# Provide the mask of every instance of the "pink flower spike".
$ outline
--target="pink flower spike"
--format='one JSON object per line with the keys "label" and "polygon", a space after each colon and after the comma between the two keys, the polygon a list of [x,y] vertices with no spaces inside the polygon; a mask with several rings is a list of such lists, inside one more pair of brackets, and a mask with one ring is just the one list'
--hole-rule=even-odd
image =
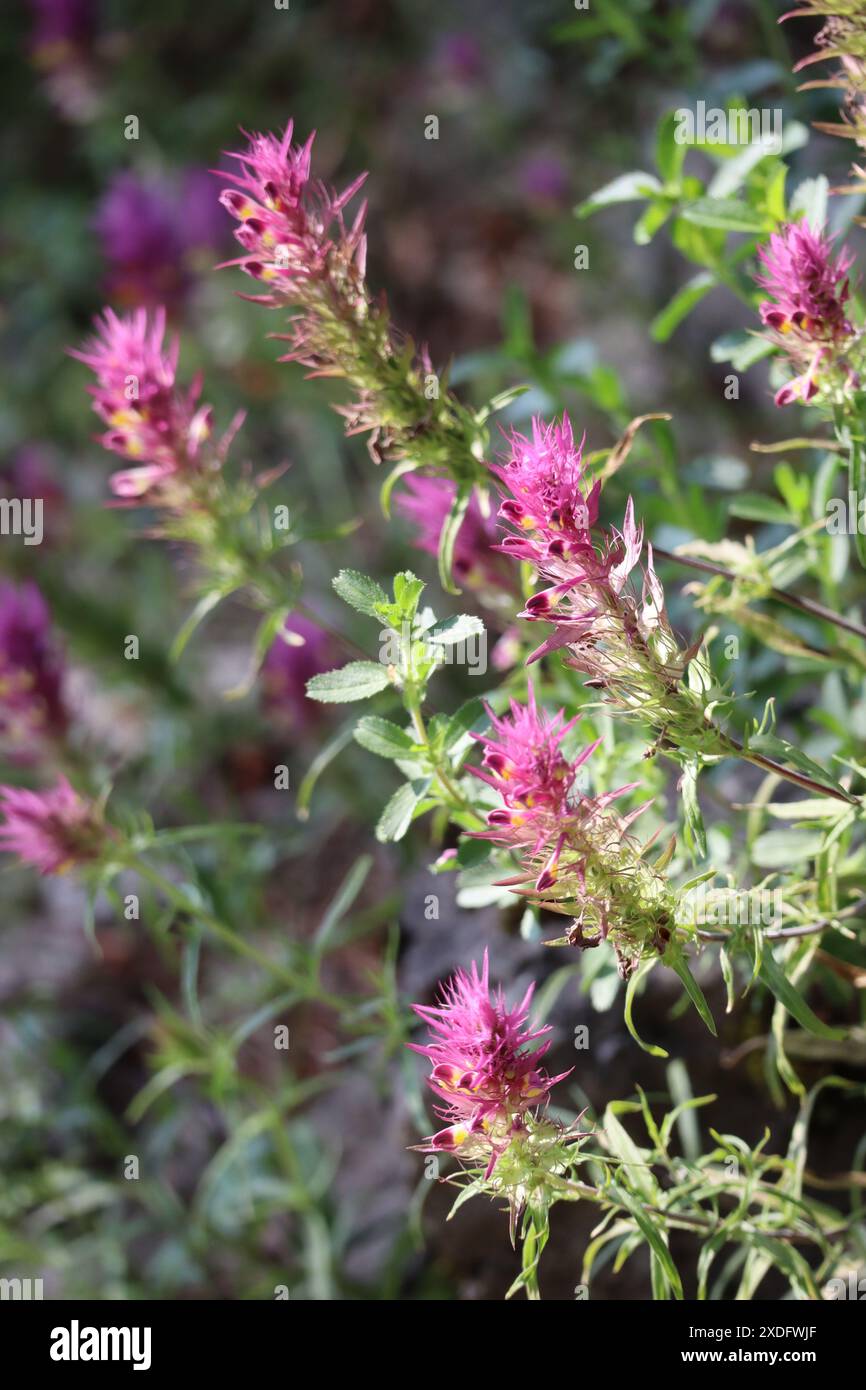
{"label": "pink flower spike", "polygon": [[584,471],[582,456],[583,440],[576,445],[569,417],[564,415],[561,423],[546,425],[540,417],[534,417],[531,440],[515,431],[510,438],[511,453],[505,463],[493,466],[493,471],[502,483],[505,497],[499,515],[516,533],[508,537],[507,551],[542,567],[549,553],[558,557],[581,551],[592,553],[590,530],[597,520],[600,485],[597,481],[585,495],[581,489]]}
{"label": "pink flower spike", "polygon": [[246,273],[272,287],[269,294],[256,298],[272,307],[291,298],[295,284],[306,279],[327,279],[331,251],[338,246],[348,261],[358,254],[363,262],[363,208],[347,233],[343,221],[343,210],[363,184],[367,174],[360,175],[340,195],[329,191],[321,181],[311,179],[311,155],[315,131],[301,147],[292,144],[293,125],[290,120],[281,138],[270,134],[248,134],[248,146],[244,152],[226,152],[241,165],[239,174],[222,174],[235,186],[223,191],[219,201],[240,224],[234,234],[247,254],[236,262]]}
{"label": "pink flower spike", "polygon": [[851,336],[853,329],[845,314],[844,306],[850,294],[848,272],[853,262],[853,255],[844,248],[834,256],[832,239],[805,222],[787,223],[781,231],[772,234],[766,246],[759,248],[758,255],[765,272],[757,277],[757,283],[772,296],[759,307],[764,323],[780,334],[796,333],[814,342],[836,341]]}
{"label": "pink flower spike", "polygon": [[849,271],[854,257],[844,248],[834,255],[833,240],[822,231],[815,231],[807,222],[788,223],[757,251],[764,273],[757,276],[757,283],[772,296],[758,306],[769,339],[787,355],[797,374],[775,393],[776,406],[785,406],[798,401],[806,403],[815,398],[824,384],[837,384],[844,390],[850,387],[852,372],[844,357],[856,332],[845,311],[850,294]]}
{"label": "pink flower spike", "polygon": [[564,814],[577,770],[561,753],[562,740],[578,721],[579,715],[565,724],[562,710],[552,718],[537,709],[533,690],[530,686],[527,706],[511,700],[509,715],[501,718],[486,708],[497,738],[480,734],[474,736],[484,747],[483,770],[469,769],[499,791],[507,808],[516,814],[511,817],[511,823],[521,825],[547,813]]}
{"label": "pink flower spike", "polygon": [[[179,345],[177,337],[165,345],[166,314],[161,307],[150,316],[143,308],[121,318],[108,308],[95,322],[96,334],[80,349],[70,349],[70,354],[93,370],[97,384],[90,389],[96,412],[109,429],[99,438],[104,447],[135,465],[114,474],[109,482],[114,493],[124,502],[166,505],[169,498],[168,481],[175,476],[186,482],[208,466],[203,457],[213,426],[213,407],[198,404],[202,389],[202,375],[197,373],[187,388],[179,387],[176,380]],[[213,451],[218,461],[224,460],[235,424]],[[185,489],[175,487],[170,495],[175,505],[184,498]]]}
{"label": "pink flower spike", "polygon": [[527,1022],[534,986],[529,987],[519,1004],[509,1010],[501,989],[490,993],[488,953],[485,949],[481,971],[473,961],[469,973],[461,970],[442,988],[440,1005],[431,1007],[415,1005],[414,1010],[430,1029],[431,1041],[426,1045],[408,1044],[433,1064],[427,1084],[446,1104],[437,1110],[449,1125],[428,1141],[432,1149],[459,1150],[470,1136],[479,1136],[491,1147],[489,1172],[515,1132],[522,1128],[522,1116],[546,1103],[552,1086],[569,1073],[551,1077],[537,1065],[551,1044],[546,1040],[533,1050],[528,1046],[550,1033],[550,1026],[535,1029]]}

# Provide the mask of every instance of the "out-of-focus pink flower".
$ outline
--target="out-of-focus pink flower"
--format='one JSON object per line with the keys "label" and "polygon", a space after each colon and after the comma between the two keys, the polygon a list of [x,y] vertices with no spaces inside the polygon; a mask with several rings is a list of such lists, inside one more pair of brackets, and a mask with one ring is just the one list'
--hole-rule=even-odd
{"label": "out-of-focus pink flower", "polygon": [[100,202],[94,222],[94,226],[110,269],[108,290],[113,299],[125,305],[151,307],[175,302],[182,294],[184,283],[180,244],[173,206],[167,189],[161,180],[143,177],[130,170],[116,175]]}
{"label": "out-of-focus pink flower", "polygon": [[42,875],[56,874],[97,859],[104,849],[109,832],[94,806],[78,795],[65,777],[61,777],[53,788],[41,792],[6,786],[0,787],[0,812],[5,817],[0,829],[0,849],[16,854],[23,862],[34,864]]}
{"label": "out-of-focus pink flower", "polygon": [[334,641],[321,627],[301,614],[293,613],[283,626],[287,633],[301,639],[297,644],[278,637],[271,646],[262,667],[261,680],[264,701],[269,713],[279,722],[287,721],[293,728],[301,730],[318,722],[323,716],[325,706],[309,699],[306,693],[307,682],[314,676],[332,669],[339,661]]}
{"label": "out-of-focus pink flower", "polygon": [[849,272],[854,257],[845,248],[834,254],[832,239],[803,222],[785,224],[758,253],[764,273],[757,276],[757,282],[772,297],[760,304],[761,319],[773,336],[773,341],[786,352],[798,374],[776,392],[776,405],[783,406],[797,401],[808,402],[817,395],[823,378],[835,369],[855,331],[847,316],[845,306],[850,294]]}
{"label": "out-of-focus pink flower", "polygon": [[40,443],[26,444],[15,451],[0,468],[0,496],[42,503],[43,542],[56,540],[58,532],[62,529],[67,500],[64,490],[58,481],[53,451]]}
{"label": "out-of-focus pink flower", "polygon": [[491,653],[491,664],[494,669],[501,672],[510,671],[517,663],[522,652],[521,634],[520,629],[514,624],[510,624],[496,642]]}
{"label": "out-of-focus pink flower", "polygon": [[[345,229],[341,211],[365,181],[364,173],[339,195],[327,189],[323,183],[310,177],[311,153],[314,133],[303,146],[292,145],[293,124],[290,120],[281,139],[271,134],[253,134],[244,153],[229,152],[229,157],[240,162],[241,173],[225,175],[236,186],[221,193],[220,202],[240,224],[235,234],[246,254],[230,264],[239,265],[248,275],[273,287],[272,293],[254,298],[259,302],[277,306],[297,280],[325,278],[332,272],[342,276],[354,261],[363,273],[366,245],[363,229],[365,210],[362,206],[350,231]],[[342,266],[333,265],[335,252]]]}
{"label": "out-of-focus pink flower", "polygon": [[65,118],[77,122],[89,121],[97,114],[99,99],[94,60],[97,40],[97,6],[93,0],[30,0],[33,23],[30,41],[30,52],[33,64],[43,74],[47,91],[53,103]]}
{"label": "out-of-focus pink flower", "polygon": [[569,197],[570,185],[567,171],[562,161],[553,155],[538,154],[532,157],[523,164],[519,173],[519,181],[523,195],[530,200],[556,206],[563,203]]}
{"label": "out-of-focus pink flower", "polygon": [[780,232],[772,234],[767,245],[758,251],[765,273],[757,277],[759,284],[768,291],[774,302],[766,301],[760,305],[761,317],[766,325],[781,333],[797,332],[813,340],[832,341],[852,335],[853,329],[846,316],[844,306],[850,294],[848,273],[853,262],[853,255],[844,249],[834,256],[831,241],[824,233],[813,230],[807,222],[788,223]]}
{"label": "out-of-focus pink flower", "polygon": [[484,75],[486,67],[484,55],[481,45],[474,34],[464,31],[454,31],[441,36],[437,47],[435,57],[436,63],[448,77],[466,85],[477,83]]}
{"label": "out-of-focus pink flower", "polygon": [[206,170],[188,169],[180,186],[163,177],[126,171],[114,176],[99,206],[94,224],[110,269],[108,288],[112,298],[127,306],[179,305],[191,287],[193,257],[219,245],[222,215],[213,198],[212,178]]}
{"label": "out-of-focus pink flower", "polygon": [[206,254],[209,258],[212,251],[220,245],[225,232],[225,214],[214,198],[213,172],[203,167],[192,166],[182,171],[179,192],[176,202],[179,234],[187,260]]}
{"label": "out-of-focus pink flower", "polygon": [[89,48],[93,40],[96,28],[96,6],[93,0],[30,0],[30,7],[33,17],[31,47],[34,58],[42,67],[53,67],[69,60]]}
{"label": "out-of-focus pink flower", "polygon": [[[212,432],[213,411],[210,405],[197,405],[203,383],[199,374],[185,391],[175,384],[180,341],[175,337],[168,346],[164,342],[167,315],[161,307],[150,318],[143,308],[121,318],[108,308],[96,322],[97,334],[79,350],[69,352],[93,370],[97,384],[90,388],[96,412],[110,428],[99,438],[104,448],[136,463],[136,467],[113,474],[109,485],[118,497],[129,502],[160,502],[162,488],[174,475],[194,472],[198,466],[202,448]],[[239,414],[214,453],[221,460],[244,416]]]}
{"label": "out-of-focus pink flower", "polygon": [[[514,570],[499,553],[497,522],[492,512],[487,517],[483,513],[477,497],[474,492],[455,540],[452,571],[460,587],[488,590],[505,597],[513,596],[516,591]],[[396,508],[414,526],[416,533],[414,543],[418,549],[435,556],[438,552],[442,528],[450,512],[456,493],[456,484],[449,479],[415,474],[408,475],[396,500]]]}
{"label": "out-of-focus pink flower", "polygon": [[63,662],[53,630],[47,605],[35,584],[27,581],[19,589],[11,584],[0,584],[0,738],[12,756],[26,759],[35,755],[43,739],[61,739],[67,729],[68,717],[62,694]]}
{"label": "out-of-focus pink flower", "polygon": [[530,987],[518,1005],[509,1010],[501,989],[490,993],[488,955],[485,950],[481,972],[473,961],[470,972],[459,971],[441,990],[441,1004],[433,1007],[414,1005],[414,1010],[430,1029],[431,1039],[429,1045],[410,1044],[413,1050],[428,1058],[433,1065],[427,1084],[445,1104],[436,1111],[449,1124],[429,1140],[430,1150],[458,1151],[475,1136],[489,1146],[488,1176],[515,1135],[525,1129],[524,1117],[546,1103],[552,1086],[569,1073],[551,1077],[538,1065],[551,1046],[548,1040],[535,1049],[529,1046],[550,1032],[550,1026],[534,1030],[527,1022],[534,986]]}

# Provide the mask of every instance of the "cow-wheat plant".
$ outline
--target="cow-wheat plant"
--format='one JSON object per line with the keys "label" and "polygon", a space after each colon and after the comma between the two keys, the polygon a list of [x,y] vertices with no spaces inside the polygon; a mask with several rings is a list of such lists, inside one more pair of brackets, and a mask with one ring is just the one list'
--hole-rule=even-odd
{"label": "cow-wheat plant", "polygon": [[[313,137],[295,143],[293,128],[248,137],[218,198],[236,221],[242,255],[228,262],[251,278],[287,349],[283,360],[342,383],[346,434],[365,433],[372,462],[387,468],[381,503],[414,526],[416,550],[437,555],[441,597],[428,607],[426,583],[405,567],[388,583],[347,566],[332,579],[336,596],[365,620],[357,635],[328,634],[334,669],[305,668],[307,700],[321,706],[374,702],[320,752],[304,796],[350,739],[393,766],[398,780],[374,827],[384,845],[423,833],[434,872],[522,911],[520,931],[537,948],[539,976],[551,947],[570,978],[593,960],[611,961],[633,1045],[665,1058],[633,1017],[652,971],[664,971],[713,1035],[719,1026],[704,989],[720,971],[730,1012],[769,1007],[768,1087],[798,1096],[802,1114],[784,1155],[715,1131],[707,1151],[674,1152],[684,1114],[713,1097],[683,1098],[664,1116],[642,1091],[595,1114],[579,1101],[580,1067],[558,1064],[556,1026],[533,1020],[533,989],[512,1004],[492,981],[488,954],[443,984],[439,999],[414,1005],[428,1036],[409,1045],[426,1060],[438,1121],[417,1149],[462,1201],[481,1193],[504,1207],[522,1265],[511,1291],[540,1298],[539,1268],[558,1202],[584,1202],[599,1209],[582,1279],[617,1241],[620,1261],[641,1246],[649,1252],[654,1297],[684,1297],[669,1235],[687,1231],[699,1241],[698,1297],[718,1296],[711,1276],[724,1250],[747,1298],[775,1266],[797,1298],[817,1298],[857,1244],[843,1214],[804,1187],[805,1138],[817,1089],[808,1092],[795,1064],[814,1040],[839,1057],[857,1028],[850,983],[861,948],[866,770],[838,718],[808,750],[793,739],[783,699],[757,709],[723,652],[724,624],[852,690],[863,680],[866,635],[841,553],[850,540],[827,527],[827,503],[844,471],[853,494],[866,490],[864,326],[855,253],[827,224],[827,180],[815,177],[788,194],[786,156],[806,138],[797,127],[781,151],[710,150],[720,169],[707,186],[683,169],[688,152],[668,119],[659,133],[659,175],[640,172],[587,200],[585,214],[628,198],[648,201],[636,239],[645,243],[666,224],[699,271],[651,326],[656,339],[669,338],[693,304],[716,287],[736,291],[750,320],[712,350],[735,370],[772,356],[776,406],[807,412],[803,436],[765,447],[821,459],[815,472],[785,463],[775,471],[781,500],[768,518],[790,533],[702,534],[682,501],[675,554],[652,543],[640,499],[673,435],[664,414],[637,420],[609,447],[585,438],[574,412],[522,417],[517,387],[476,406],[463,402],[426,351],[394,325],[384,297],[368,283],[364,175],[336,193],[316,177]],[[273,981],[266,1014],[299,1000],[329,1009],[356,1042],[376,1019],[389,1058],[410,1038],[409,1014],[395,994],[374,1006],[323,984],[320,965],[367,869],[352,879],[318,939],[263,951],[193,875],[183,842],[253,843],[257,826],[156,828],[83,774],[62,691],[62,662],[38,591],[0,593],[0,734],[15,737],[25,776],[0,791],[0,846],[44,875],[79,874],[94,900],[137,882],[153,894],[163,922],[181,922],[180,943],[161,926],[154,933],[183,974],[194,1024],[195,952],[204,937]],[[306,534],[294,526],[276,531],[263,491],[278,480],[229,463],[243,417],[216,423],[199,378],[183,383],[163,313],[106,311],[76,356],[90,371],[102,446],[124,462],[108,483],[117,505],[146,510],[149,533],[192,557],[197,598],[174,652],[223,598],[239,593],[261,616],[251,670],[284,679],[270,649],[316,647],[299,564],[287,551]],[[862,19],[847,11],[832,33],[847,90],[845,131],[862,144]],[[239,1045],[202,1030],[195,1053],[183,1020],[172,1017],[164,1066],[216,1076],[214,1051],[231,1071]],[[736,768],[741,848],[719,865],[720,840],[703,817],[728,791]],[[458,662],[479,691],[455,710],[439,709],[437,676]],[[298,1166],[281,1133],[296,1094],[259,1125],[298,1184]],[[842,1003],[833,1012],[815,985],[819,963],[835,962]],[[772,899],[771,915],[741,911],[744,894]],[[690,572],[689,588],[669,601],[675,578],[672,562]],[[763,524],[769,513],[743,505],[731,515]]]}

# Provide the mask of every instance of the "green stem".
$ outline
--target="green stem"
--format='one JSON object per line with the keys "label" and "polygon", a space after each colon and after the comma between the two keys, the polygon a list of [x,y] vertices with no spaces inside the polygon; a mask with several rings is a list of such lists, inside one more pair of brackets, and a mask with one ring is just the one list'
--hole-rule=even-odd
{"label": "green stem", "polygon": [[140,856],[134,855],[127,862],[127,866],[153,886],[165,898],[180,911],[198,921],[235,953],[255,963],[272,975],[284,985],[294,989],[303,988],[303,983],[295,973],[270,958],[230,927],[191,899],[169,879]]}
{"label": "green stem", "polygon": [[435,775],[450,802],[464,814],[472,818],[478,829],[483,828],[485,823],[465,796],[454,783],[448,770],[444,769],[433,757],[417,693],[414,687],[407,684],[404,691],[404,701],[419,743],[424,747]]}
{"label": "green stem", "polygon": [[[767,597],[790,608],[834,625],[859,637],[866,639],[866,626],[844,617],[818,602],[772,586],[767,592]],[[733,572],[717,564],[668,551],[654,545],[653,550],[656,557],[705,573],[720,577],[734,585],[739,577]]]}
{"label": "green stem", "polygon": [[821,783],[805,774],[796,772],[770,758],[744,747],[737,739],[727,734],[721,734],[722,739],[729,753],[751,763],[762,770],[778,776],[803,789],[822,797],[831,797],[851,805],[858,805],[858,798],[835,788]]}

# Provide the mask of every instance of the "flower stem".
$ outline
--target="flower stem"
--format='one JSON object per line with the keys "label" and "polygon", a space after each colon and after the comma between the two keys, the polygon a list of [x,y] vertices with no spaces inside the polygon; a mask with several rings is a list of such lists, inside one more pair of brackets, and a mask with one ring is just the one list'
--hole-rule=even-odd
{"label": "flower stem", "polygon": [[127,866],[157,889],[162,895],[180,911],[197,920],[236,954],[240,955],[260,966],[286,986],[296,990],[302,983],[295,973],[270,958],[230,927],[191,899],[168,878],[137,854],[127,861]]}
{"label": "flower stem", "polygon": [[[866,639],[866,626],[846,618],[814,600],[797,595],[771,586],[768,592],[767,597],[798,611],[832,624],[859,637]],[[689,568],[723,578],[732,583],[736,582],[738,577],[734,572],[708,561],[698,560],[653,546],[654,556]]]}
{"label": "flower stem", "polygon": [[858,805],[859,799],[842,790],[823,784],[807,775],[788,768],[773,759],[747,748],[731,735],[723,733],[721,736],[730,753],[751,763],[762,770],[778,776],[801,788],[823,797],[828,796],[852,805]]}
{"label": "flower stem", "polygon": [[419,699],[414,689],[407,685],[404,692],[404,701],[406,709],[410,716],[418,741],[426,751],[435,775],[446,795],[456,808],[473,819],[478,828],[483,828],[485,822],[477,813],[469,801],[452,780],[449,772],[433,757],[426,728],[421,711]]}
{"label": "flower stem", "polygon": [[[821,918],[814,922],[787,927],[769,929],[761,934],[761,939],[786,939],[803,937],[822,932],[842,918],[856,917],[866,909],[866,897],[862,897],[833,916]],[[696,929],[696,934],[701,940],[716,941],[730,941],[733,934],[729,932],[719,932]]]}

